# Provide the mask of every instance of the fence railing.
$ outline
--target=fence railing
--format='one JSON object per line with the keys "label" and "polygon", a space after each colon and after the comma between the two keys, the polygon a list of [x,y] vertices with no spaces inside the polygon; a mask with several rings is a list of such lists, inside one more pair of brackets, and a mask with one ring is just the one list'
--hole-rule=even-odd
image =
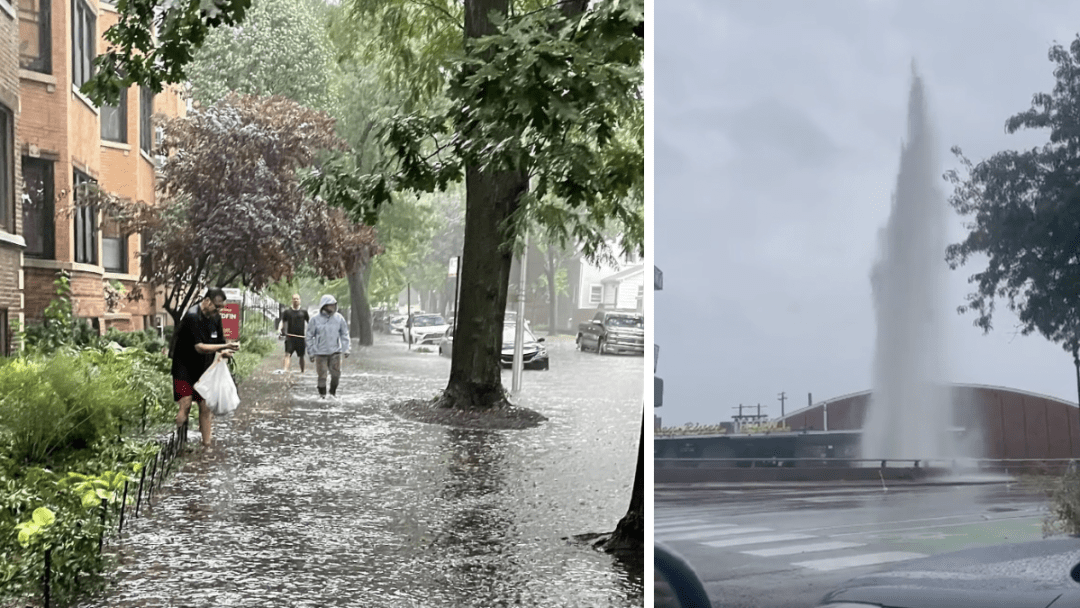
{"label": "fence railing", "polygon": [[[160,491],[165,481],[173,470],[177,457],[181,455],[187,442],[188,422],[182,425],[167,437],[157,439],[158,448],[150,458],[142,466],[138,481],[130,480],[124,483],[121,500],[117,503],[111,502],[101,502],[101,529],[99,537],[98,554],[104,552],[106,537],[121,537],[125,522],[129,503],[133,503],[132,518],[138,518],[143,505],[152,505],[155,493]],[[52,564],[59,547],[71,545],[61,538],[55,543],[42,549],[43,555],[44,567],[41,583],[43,606],[49,608],[52,600],[51,595],[52,586],[56,584]],[[109,523],[110,519],[118,522],[114,531]]]}
{"label": "fence railing", "polygon": [[764,457],[730,458],[666,457],[653,459],[656,467],[685,467],[708,468],[747,467],[753,468],[774,467],[826,468],[900,468],[997,472],[1033,472],[1076,470],[1078,459],[1025,458],[1021,459],[961,458],[955,459],[882,459],[827,457]]}

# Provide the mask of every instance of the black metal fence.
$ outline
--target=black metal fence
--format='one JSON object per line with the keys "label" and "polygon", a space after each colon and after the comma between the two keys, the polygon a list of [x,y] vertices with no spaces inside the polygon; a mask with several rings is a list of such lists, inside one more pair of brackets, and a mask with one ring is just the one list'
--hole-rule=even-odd
{"label": "black metal fence", "polygon": [[[152,505],[155,492],[159,492],[165,481],[173,470],[177,459],[182,454],[187,441],[188,422],[185,423],[167,436],[157,439],[158,448],[141,469],[138,481],[130,480],[124,483],[121,500],[117,503],[113,502],[101,502],[101,526],[98,551],[99,555],[104,551],[106,536],[120,538],[129,510],[132,518],[138,518],[144,505]],[[57,582],[53,579],[52,562],[56,548],[70,544],[61,539],[51,546],[43,549],[44,569],[42,580],[42,596],[44,608],[49,608],[52,598],[51,588]],[[107,523],[110,517],[118,522],[114,531]],[[129,504],[133,504],[133,510],[126,509]]]}

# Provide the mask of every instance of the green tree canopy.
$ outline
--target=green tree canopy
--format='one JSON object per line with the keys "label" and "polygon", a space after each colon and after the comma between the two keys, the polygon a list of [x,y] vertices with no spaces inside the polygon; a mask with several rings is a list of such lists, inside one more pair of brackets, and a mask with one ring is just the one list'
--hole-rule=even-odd
{"label": "green tree canopy", "polygon": [[211,105],[232,92],[260,96],[281,95],[309,108],[332,112],[336,101],[333,53],[326,28],[308,0],[255,0],[241,24],[216,28],[207,34],[205,41],[186,70],[194,99],[203,105]]}
{"label": "green tree canopy", "polygon": [[1080,337],[1080,35],[1067,48],[1056,44],[1049,50],[1049,59],[1056,64],[1053,92],[1034,94],[1031,108],[1008,119],[1005,126],[1008,134],[1023,129],[1048,129],[1049,141],[1042,146],[1025,151],[1004,150],[975,165],[956,146],[952,150],[962,164],[964,175],[952,169],[944,176],[955,187],[949,202],[960,215],[970,218],[968,237],[948,248],[947,259],[954,269],[967,263],[973,256],[987,256],[987,268],[970,276],[969,282],[976,286],[959,312],[976,312],[975,324],[985,331],[991,330],[996,299],[1002,298],[1020,319],[1022,334],[1037,332],[1077,356]]}

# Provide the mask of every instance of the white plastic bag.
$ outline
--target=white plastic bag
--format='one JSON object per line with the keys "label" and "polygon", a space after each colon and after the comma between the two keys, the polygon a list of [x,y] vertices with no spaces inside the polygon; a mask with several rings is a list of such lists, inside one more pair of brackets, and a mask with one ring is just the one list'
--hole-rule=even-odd
{"label": "white plastic bag", "polygon": [[214,415],[224,415],[233,412],[238,406],[240,401],[237,390],[226,361],[219,354],[212,365],[204,373],[193,387],[206,401],[206,405]]}

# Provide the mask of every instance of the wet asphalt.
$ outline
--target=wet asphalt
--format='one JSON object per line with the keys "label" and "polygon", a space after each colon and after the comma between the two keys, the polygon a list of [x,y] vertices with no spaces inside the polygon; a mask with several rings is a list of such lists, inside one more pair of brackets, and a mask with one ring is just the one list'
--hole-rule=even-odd
{"label": "wet asphalt", "polygon": [[411,352],[398,336],[378,335],[374,346],[356,350],[344,365],[339,402],[319,400],[312,367],[291,386],[278,374],[262,373],[248,382],[271,382],[288,397],[264,403],[244,402],[232,417],[216,421],[214,450],[194,456],[168,482],[149,513],[127,524],[123,537],[112,545],[120,565],[105,595],[81,603],[82,607],[291,606],[439,607],[446,606],[629,607],[644,605],[640,565],[633,569],[605,554],[566,540],[572,535],[613,530],[629,504],[642,414],[643,359],[577,352],[570,338],[549,339],[551,371],[525,371],[523,391],[511,401],[544,414],[549,420],[538,428],[522,431],[468,431],[397,418],[388,407],[396,401],[434,397],[445,385],[451,362],[433,352]]}
{"label": "wet asphalt", "polygon": [[1042,522],[1046,515],[1046,496],[1022,483],[890,484],[888,488],[864,483],[795,483],[783,484],[668,484],[655,489],[655,536],[688,560],[704,583],[714,608],[812,608],[829,590],[884,585],[900,586],[912,592],[899,594],[904,599],[921,592],[952,590],[962,593],[985,591],[1000,593],[1080,592],[1080,586],[1068,576],[1073,565],[1080,561],[1080,539],[1059,536],[1043,539]]}

